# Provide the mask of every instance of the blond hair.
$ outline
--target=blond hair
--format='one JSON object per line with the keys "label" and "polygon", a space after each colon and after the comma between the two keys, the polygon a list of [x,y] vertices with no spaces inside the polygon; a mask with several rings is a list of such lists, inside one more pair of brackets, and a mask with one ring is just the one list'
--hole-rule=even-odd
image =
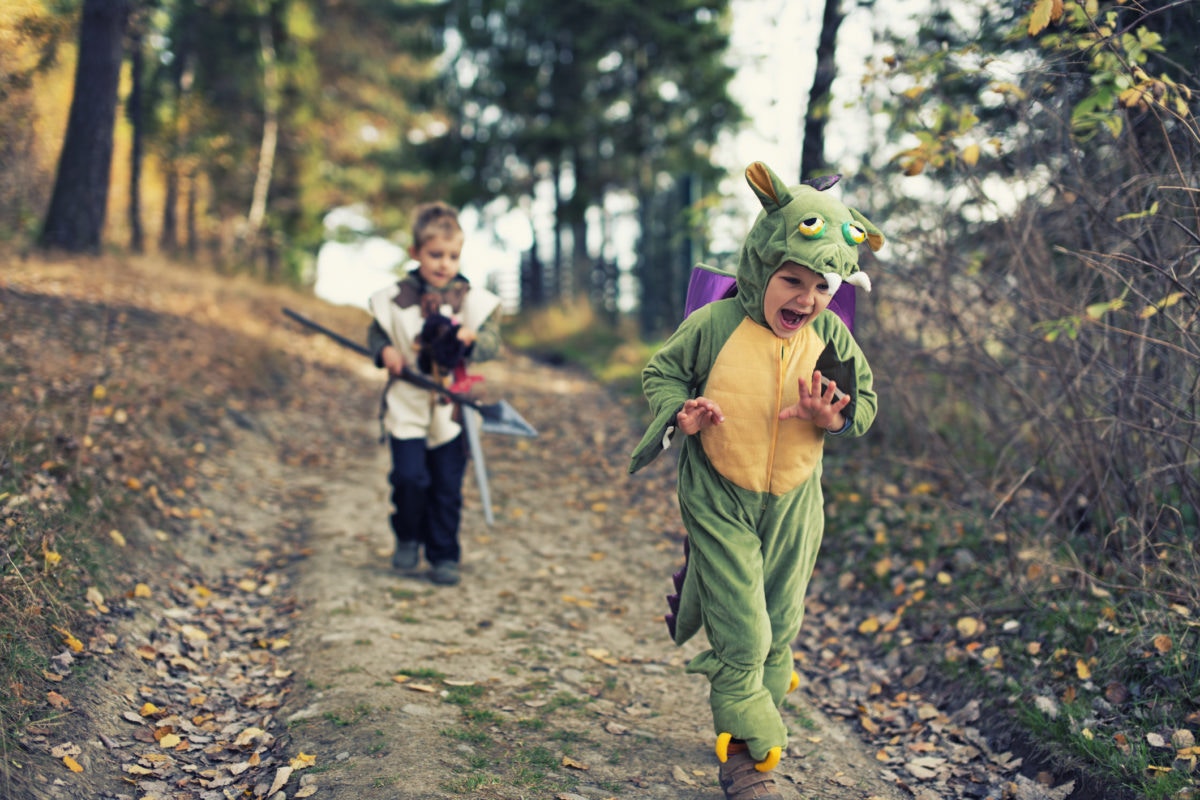
{"label": "blond hair", "polygon": [[452,237],[463,232],[458,219],[458,211],[453,207],[441,201],[436,201],[419,205],[415,210],[412,232],[412,246],[416,249],[420,249],[427,241],[435,236]]}

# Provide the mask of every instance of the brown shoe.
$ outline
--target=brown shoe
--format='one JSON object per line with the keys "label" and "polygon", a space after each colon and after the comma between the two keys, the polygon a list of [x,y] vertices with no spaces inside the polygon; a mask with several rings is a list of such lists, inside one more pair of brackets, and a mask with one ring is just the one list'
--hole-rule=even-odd
{"label": "brown shoe", "polygon": [[720,765],[719,781],[727,800],[783,800],[783,796],[777,791],[776,784],[768,772],[761,772],[756,767],[756,763],[745,744],[735,743],[729,745],[727,760]]}

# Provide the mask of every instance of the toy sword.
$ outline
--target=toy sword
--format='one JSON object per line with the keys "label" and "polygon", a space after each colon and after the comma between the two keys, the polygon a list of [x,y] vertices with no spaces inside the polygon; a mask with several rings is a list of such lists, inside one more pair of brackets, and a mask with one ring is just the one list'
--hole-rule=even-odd
{"label": "toy sword", "polygon": [[[486,433],[514,436],[537,437],[537,431],[513,408],[504,400],[483,404],[465,395],[450,390],[437,381],[405,367],[399,379],[442,395],[457,403],[471,408],[478,412],[481,418],[481,430]],[[325,335],[345,347],[369,358],[375,357],[366,347],[319,324],[288,308],[284,308],[283,313],[294,320]]]}

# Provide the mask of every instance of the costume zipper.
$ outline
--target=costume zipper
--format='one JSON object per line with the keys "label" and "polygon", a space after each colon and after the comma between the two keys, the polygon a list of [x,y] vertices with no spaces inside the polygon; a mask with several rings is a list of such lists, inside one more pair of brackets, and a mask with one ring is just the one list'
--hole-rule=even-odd
{"label": "costume zipper", "polygon": [[[769,450],[768,453],[766,493],[769,497],[773,484],[773,475],[776,457],[776,448],[778,441],[780,422],[778,415],[781,408],[783,390],[784,368],[786,361],[786,354],[787,342],[780,346],[779,356],[777,364],[776,389],[775,404],[775,414],[772,424]],[[766,500],[764,496],[763,508],[766,508]]]}

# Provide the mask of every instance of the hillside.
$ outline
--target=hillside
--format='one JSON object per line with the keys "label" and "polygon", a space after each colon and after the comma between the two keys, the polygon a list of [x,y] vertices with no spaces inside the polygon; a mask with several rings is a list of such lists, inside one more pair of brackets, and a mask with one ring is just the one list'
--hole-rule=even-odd
{"label": "hillside", "polygon": [[[660,617],[682,546],[669,458],[631,479],[625,472],[640,410],[580,373],[515,354],[481,368],[485,399],[505,398],[541,432],[537,439],[485,438],[495,524],[485,524],[474,478],[467,478],[463,584],[447,589],[389,569],[385,449],[377,443],[378,374],[359,357],[297,328],[279,313],[287,305],[355,338],[366,328],[362,313],[232,277],[142,260],[10,261],[0,279],[0,388],[8,404],[0,456],[0,512],[7,563],[0,584],[6,642],[6,768],[0,782],[5,798],[436,797],[507,798],[720,798],[704,682],[683,669],[701,645],[671,646]],[[864,582],[878,562],[849,567],[837,548],[818,570],[796,661],[804,681],[787,708],[793,743],[776,777],[792,794],[847,800],[956,797],[1063,798],[1077,785],[1012,753],[976,685],[946,686],[901,642],[880,648],[869,620],[887,629],[896,600]],[[857,469],[855,494],[831,490],[831,508],[866,501],[884,515],[929,493]],[[840,486],[850,465],[832,456],[829,471]]]}

